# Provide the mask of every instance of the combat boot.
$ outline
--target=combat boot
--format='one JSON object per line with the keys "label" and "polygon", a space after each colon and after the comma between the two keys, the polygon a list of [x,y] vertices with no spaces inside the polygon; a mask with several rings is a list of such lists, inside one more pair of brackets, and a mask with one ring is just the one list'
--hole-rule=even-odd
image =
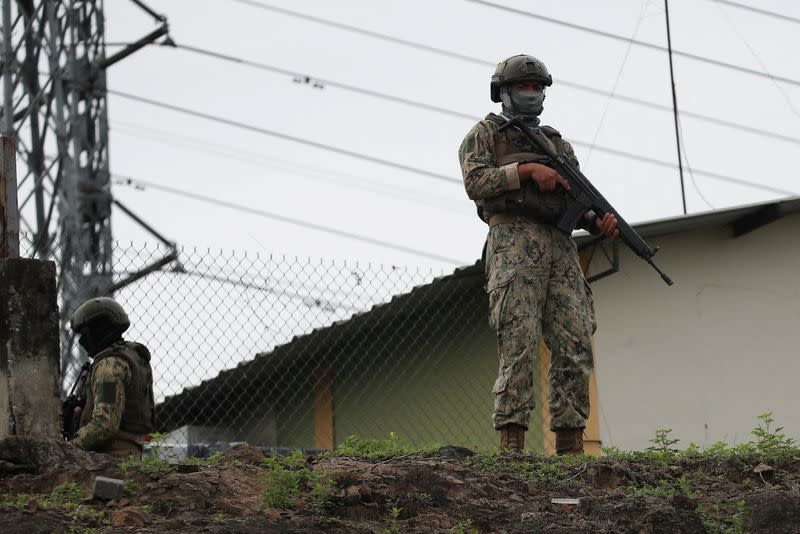
{"label": "combat boot", "polygon": [[526,429],[520,425],[511,423],[500,429],[501,435],[501,450],[507,450],[521,452],[524,447],[524,434]]}
{"label": "combat boot", "polygon": [[556,437],[556,455],[579,455],[584,453],[583,442],[583,428],[579,428],[575,429],[560,429],[555,431]]}

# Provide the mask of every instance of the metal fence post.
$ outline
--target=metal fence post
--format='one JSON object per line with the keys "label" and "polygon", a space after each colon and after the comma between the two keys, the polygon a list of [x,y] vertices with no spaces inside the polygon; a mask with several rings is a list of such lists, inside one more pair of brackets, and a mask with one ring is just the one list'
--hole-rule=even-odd
{"label": "metal fence post", "polygon": [[17,198],[16,159],[15,141],[10,137],[2,136],[2,150],[0,154],[0,231],[0,258],[14,258],[19,257],[19,218]]}

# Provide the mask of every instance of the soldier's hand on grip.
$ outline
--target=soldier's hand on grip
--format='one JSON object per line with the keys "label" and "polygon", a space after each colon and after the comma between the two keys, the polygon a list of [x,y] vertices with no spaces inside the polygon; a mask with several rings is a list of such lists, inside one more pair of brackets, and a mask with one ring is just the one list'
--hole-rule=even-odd
{"label": "soldier's hand on grip", "polygon": [[597,218],[595,223],[599,230],[605,235],[613,239],[617,239],[619,235],[619,232],[617,228],[617,221],[615,216],[611,212],[607,212],[602,218]]}
{"label": "soldier's hand on grip", "polygon": [[547,166],[537,163],[523,163],[518,166],[518,173],[522,181],[529,179],[535,182],[541,191],[545,192],[550,191],[554,191],[559,184],[566,190],[570,190],[570,185],[557,171]]}

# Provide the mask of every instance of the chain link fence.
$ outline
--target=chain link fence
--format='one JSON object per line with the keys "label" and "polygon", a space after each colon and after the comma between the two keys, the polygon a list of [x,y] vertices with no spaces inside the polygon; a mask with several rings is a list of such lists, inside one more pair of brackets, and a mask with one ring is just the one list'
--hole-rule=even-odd
{"label": "chain link fence", "polygon": [[[499,439],[491,424],[493,397],[491,391],[497,372],[495,337],[486,320],[487,303],[481,262],[446,273],[425,269],[185,247],[174,249],[178,256],[140,279],[136,277],[170,255],[163,245],[114,242],[111,283],[120,286],[113,295],[129,313],[132,324],[125,338],[143,343],[151,350],[157,407],[157,426],[178,453],[200,456],[242,441],[270,449],[332,449],[352,434],[366,439],[385,439],[392,433],[409,446],[443,444],[496,448]],[[85,280],[68,280],[60,250],[51,252],[59,272],[61,319],[65,325],[75,305],[91,295]],[[62,328],[63,386],[67,390],[86,357],[67,328]],[[545,449],[544,395],[542,391],[528,436],[528,447]],[[65,302],[65,287],[80,288],[86,286],[84,294]],[[23,240],[23,253],[32,251],[31,242]]]}

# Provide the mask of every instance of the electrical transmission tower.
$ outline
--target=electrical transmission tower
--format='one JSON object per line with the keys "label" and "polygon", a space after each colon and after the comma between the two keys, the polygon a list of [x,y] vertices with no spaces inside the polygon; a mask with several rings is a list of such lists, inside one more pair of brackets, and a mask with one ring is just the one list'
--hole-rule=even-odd
{"label": "electrical transmission tower", "polygon": [[136,220],[170,247],[164,258],[125,279],[115,279],[113,271],[111,213],[114,204],[130,215],[130,211],[112,198],[109,165],[109,141],[106,72],[108,68],[143,47],[168,34],[166,19],[152,11],[139,0],[130,0],[155,18],[158,29],[107,58],[105,45],[103,0],[0,0],[2,4],[2,134],[15,140],[20,169],[17,173],[20,229],[30,240],[29,256],[56,260],[59,280],[62,333],[62,370],[67,371],[76,358],[66,323],[76,307],[88,297],[107,295],[176,259],[176,247],[134,216]]}

